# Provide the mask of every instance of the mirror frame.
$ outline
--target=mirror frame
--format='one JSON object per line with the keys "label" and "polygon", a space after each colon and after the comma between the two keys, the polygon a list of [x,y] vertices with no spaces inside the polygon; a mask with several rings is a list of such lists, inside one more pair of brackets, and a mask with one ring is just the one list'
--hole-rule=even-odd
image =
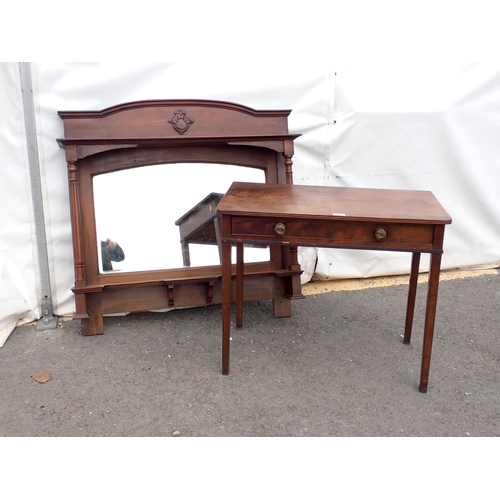
{"label": "mirror frame", "polygon": [[[105,274],[99,271],[97,238],[93,191],[93,176],[143,166],[179,163],[229,164],[264,170],[266,183],[293,183],[292,160],[296,135],[289,134],[287,120],[291,110],[255,110],[235,103],[201,100],[156,100],[125,103],[98,111],[58,111],[64,123],[64,138],[56,140],[66,153],[68,173],[75,280],[72,290],[75,295],[75,319],[81,319],[82,335],[104,334],[103,315],[107,314],[221,304],[221,265]],[[272,299],[275,317],[291,316],[291,299],[302,298],[297,248],[270,246],[270,261],[245,264],[245,301]]]}

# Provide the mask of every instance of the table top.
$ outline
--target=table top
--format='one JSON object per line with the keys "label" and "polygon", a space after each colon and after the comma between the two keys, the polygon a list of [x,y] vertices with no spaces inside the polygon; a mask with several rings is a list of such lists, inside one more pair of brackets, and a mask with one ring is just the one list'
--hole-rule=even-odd
{"label": "table top", "polygon": [[325,219],[332,220],[369,221],[421,224],[450,224],[452,219],[430,191],[361,188],[253,183],[234,182],[216,209],[222,215],[284,217]]}

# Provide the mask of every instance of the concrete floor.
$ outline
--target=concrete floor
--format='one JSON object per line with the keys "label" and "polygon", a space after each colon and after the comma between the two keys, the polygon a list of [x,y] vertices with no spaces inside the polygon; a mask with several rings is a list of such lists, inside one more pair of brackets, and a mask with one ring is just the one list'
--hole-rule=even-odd
{"label": "concrete floor", "polygon": [[[16,328],[0,351],[0,436],[323,436],[500,436],[500,274],[495,270],[467,275],[442,274],[428,393],[418,392],[426,283],[420,284],[411,346],[402,344],[407,287],[396,280],[377,286],[365,280],[355,280],[356,287],[331,288],[331,282],[306,285],[307,299],[294,302],[292,318],[274,319],[270,302],[247,303],[243,329],[232,329],[231,371],[228,377],[220,375],[221,306],[105,318],[105,335],[93,337],[81,337],[77,320],[60,322],[58,329],[39,332],[31,325]],[[45,383],[36,382],[33,376],[45,370],[53,377]]]}

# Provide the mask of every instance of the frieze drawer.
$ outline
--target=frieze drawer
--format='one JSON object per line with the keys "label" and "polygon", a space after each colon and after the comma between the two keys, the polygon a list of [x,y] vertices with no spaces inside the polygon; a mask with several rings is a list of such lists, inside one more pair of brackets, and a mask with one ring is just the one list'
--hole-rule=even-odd
{"label": "frieze drawer", "polygon": [[303,220],[295,219],[291,220],[283,219],[251,217],[233,217],[231,227],[232,239],[251,239],[284,244],[295,244],[299,245],[307,239],[308,245],[320,245],[324,244],[356,247],[397,249],[395,248],[432,248],[434,236],[434,225],[421,225],[421,226],[393,223],[354,222],[350,220],[347,224],[340,220]]}

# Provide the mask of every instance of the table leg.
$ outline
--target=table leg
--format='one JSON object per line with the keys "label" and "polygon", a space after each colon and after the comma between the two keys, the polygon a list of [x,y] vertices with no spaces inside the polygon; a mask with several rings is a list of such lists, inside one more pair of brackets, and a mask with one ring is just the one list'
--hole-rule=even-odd
{"label": "table leg", "polygon": [[236,248],[237,252],[236,261],[236,327],[240,329],[243,325],[243,305],[244,283],[244,247],[243,243],[237,243]]}
{"label": "table leg", "polygon": [[419,390],[424,393],[427,392],[428,381],[431,357],[434,329],[437,301],[440,274],[441,254],[431,254],[426,308],[424,334],[422,357],[421,374]]}
{"label": "table leg", "polygon": [[222,296],[222,375],[229,375],[230,342],[230,327],[231,305],[231,243],[222,243]]}
{"label": "table leg", "polygon": [[189,245],[186,241],[182,241],[181,243],[182,253],[183,262],[183,266],[188,267],[192,266],[191,265],[190,260],[190,256]]}
{"label": "table leg", "polygon": [[406,319],[403,344],[410,344],[415,305],[418,281],[418,277],[421,253],[415,252],[412,256],[412,260],[410,276],[408,298],[407,304]]}

